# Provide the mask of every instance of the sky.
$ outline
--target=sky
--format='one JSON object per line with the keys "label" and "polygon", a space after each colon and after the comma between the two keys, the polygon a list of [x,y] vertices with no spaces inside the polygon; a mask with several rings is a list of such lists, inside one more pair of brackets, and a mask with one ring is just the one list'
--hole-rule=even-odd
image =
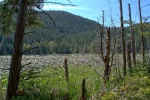
{"label": "sky", "polygon": [[[104,10],[105,14],[105,24],[106,26],[110,26],[111,24],[111,20],[109,20],[112,18],[116,26],[120,24],[119,19],[120,14],[119,7],[119,0],[45,0],[45,2],[56,2],[64,4],[72,4],[77,6],[62,5],[58,4],[45,3],[43,9],[46,10],[55,10],[64,11],[77,15],[82,16],[82,17],[90,19],[100,23],[102,22],[102,17],[101,19],[102,14],[102,10]],[[122,0],[123,2],[123,12],[124,20],[128,20],[129,19],[128,12],[128,3],[130,3],[131,7],[132,17],[132,21],[136,23],[140,22],[139,21],[138,3],[138,0]],[[148,16],[150,16],[150,0],[141,0],[142,14],[143,17]],[[148,21],[150,22],[150,18]],[[0,0],[1,1],[3,0]],[[111,18],[110,17],[111,15]]]}
{"label": "sky", "polygon": [[[101,18],[102,14],[102,10],[104,10],[105,14],[105,22],[108,27],[111,23],[110,18],[111,15],[114,22],[117,25],[119,25],[119,18],[120,14],[119,9],[119,0],[68,0],[47,0],[47,2],[58,2],[64,4],[72,4],[77,6],[69,6],[67,5],[65,6],[57,4],[52,4],[48,3],[44,4],[43,10],[57,10],[66,11],[76,15],[82,16],[82,17],[90,19],[98,22],[98,19],[100,24],[102,20]],[[128,20],[129,19],[128,14],[128,3],[130,3],[131,7],[132,16],[132,20],[135,22],[139,22],[138,2],[138,1],[139,0],[123,0],[123,12],[124,20]],[[150,0],[141,0],[141,7],[143,7],[142,10],[142,16],[150,16],[150,4]],[[147,5],[148,3],[149,5]],[[148,6],[145,6],[146,5]],[[149,20],[150,22],[150,19]]]}

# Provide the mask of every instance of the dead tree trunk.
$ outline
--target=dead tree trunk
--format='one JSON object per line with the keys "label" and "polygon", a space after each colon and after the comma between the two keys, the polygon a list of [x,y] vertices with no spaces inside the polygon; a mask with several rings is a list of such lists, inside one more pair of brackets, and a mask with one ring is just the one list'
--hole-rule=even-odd
{"label": "dead tree trunk", "polygon": [[142,46],[142,53],[143,65],[144,65],[145,60],[144,62],[145,57],[144,59],[145,55],[145,50],[144,45],[145,45],[144,41],[144,37],[142,33],[143,32],[143,28],[142,23],[143,25],[142,18],[141,8],[141,4],[140,0],[138,0],[139,11],[140,23],[141,36]]}
{"label": "dead tree trunk", "polygon": [[16,28],[15,37],[14,43],[13,52],[11,60],[10,68],[9,72],[8,83],[6,96],[6,100],[10,100],[12,96],[16,95],[16,90],[18,90],[19,79],[20,75],[21,65],[22,55],[23,43],[23,39],[25,30],[25,26],[27,13],[27,0],[19,0],[19,13],[18,15]]}
{"label": "dead tree trunk", "polygon": [[64,60],[65,67],[65,71],[66,81],[69,87],[69,75],[68,68],[67,59]]}
{"label": "dead tree trunk", "polygon": [[[113,42],[111,41],[110,28],[104,28],[104,12],[103,10],[102,22],[102,26],[99,24],[98,23],[99,29],[99,33],[100,31],[99,36],[100,34],[99,42],[99,46],[96,46],[99,48],[93,50],[98,54],[102,61],[104,66],[104,70],[103,75],[100,75],[103,79],[105,83],[108,81],[109,81],[109,77],[111,73],[111,68],[112,62],[111,62],[115,53],[116,49],[116,38],[114,38],[114,44],[110,42]],[[104,29],[106,29],[106,34],[102,33],[104,32]],[[116,34],[116,28],[114,25],[115,31]]]}
{"label": "dead tree trunk", "polygon": [[136,65],[136,58],[135,45],[134,32],[133,33],[132,22],[131,13],[131,9],[130,4],[128,4],[129,14],[130,27],[131,41],[132,45],[132,49],[133,63],[135,67]]}
{"label": "dead tree trunk", "polygon": [[[148,50],[149,48],[148,53],[148,73],[150,73],[150,45],[148,45]],[[148,38],[148,43],[150,43],[150,35]]]}
{"label": "dead tree trunk", "polygon": [[82,82],[82,92],[80,100],[86,100],[86,90],[85,83],[85,79],[83,79]]}
{"label": "dead tree trunk", "polygon": [[106,31],[106,37],[107,35],[106,39],[107,37],[106,42],[106,54],[104,60],[105,66],[104,75],[105,81],[109,80],[110,66],[109,64],[110,60],[110,48],[111,44],[110,46],[111,42],[110,33],[110,29],[109,27]]}
{"label": "dead tree trunk", "polygon": [[131,57],[130,52],[131,54],[131,42],[129,42],[131,41],[127,42],[127,60],[130,73],[132,70],[132,66]]}
{"label": "dead tree trunk", "polygon": [[100,53],[102,60],[104,64],[105,69],[104,70],[104,77],[103,77],[105,82],[109,80],[109,75],[111,70],[110,67],[109,63],[111,58],[110,57],[110,53],[111,49],[110,51],[111,46],[110,48],[111,44],[110,46],[111,42],[110,44],[111,40],[110,35],[110,28],[106,29],[106,49],[105,47],[106,51],[106,53],[104,56],[104,50],[103,52],[104,48],[103,45],[104,47],[103,43],[104,33],[103,35],[104,29],[104,10],[103,12],[102,21],[103,19],[102,23],[103,21],[102,25],[103,25],[101,29],[100,27],[100,34],[101,32],[100,37]]}
{"label": "dead tree trunk", "polygon": [[123,74],[125,77],[126,73],[126,53],[125,46],[124,33],[124,29],[123,16],[122,2],[122,0],[119,0],[120,6],[120,19],[121,27],[122,41],[123,55]]}

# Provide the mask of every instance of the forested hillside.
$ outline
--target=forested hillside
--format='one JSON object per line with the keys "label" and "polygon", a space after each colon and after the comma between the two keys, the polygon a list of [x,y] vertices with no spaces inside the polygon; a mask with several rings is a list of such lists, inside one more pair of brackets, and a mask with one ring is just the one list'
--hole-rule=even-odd
{"label": "forested hillside", "polygon": [[[78,16],[72,14],[67,12],[61,11],[48,11],[47,13],[52,17],[53,21],[47,15],[43,13],[39,13],[39,17],[44,25],[42,27],[32,28],[28,28],[27,32],[31,32],[36,31],[33,33],[29,33],[25,35],[24,42],[24,49],[34,48],[35,47],[40,47],[25,53],[28,54],[66,54],[85,53],[92,53],[94,52],[93,47],[97,45],[97,40],[96,35],[98,38],[98,23],[94,21]],[[14,33],[8,34],[3,35],[5,34],[0,33],[0,55],[10,54],[12,53],[13,41]],[[139,53],[141,52],[141,46],[140,29],[140,25],[135,23],[134,27],[136,46],[136,52]],[[120,36],[121,36],[120,32],[120,28],[119,27],[117,28],[118,34],[118,52],[121,53],[122,51],[121,41]],[[126,41],[130,40],[130,34],[129,27],[125,27],[125,39]],[[145,40],[146,44],[149,45],[148,40]],[[146,30],[145,29],[145,34],[146,32],[150,30]],[[112,31],[111,34],[115,34]],[[149,46],[144,46],[147,48]]]}
{"label": "forested hillside", "polygon": [[[39,28],[40,27],[33,29],[35,30],[28,29],[28,31],[35,31],[34,33],[30,33],[25,35],[24,42],[24,48],[27,49],[33,47],[40,47],[36,49],[29,52],[27,53],[30,54],[52,54],[56,53],[60,54],[81,53],[87,53],[92,52],[92,47],[91,49],[90,45],[96,34],[97,27],[97,23],[91,20],[65,12],[61,11],[48,11],[50,12],[46,12],[52,17],[53,21],[54,19],[55,25],[52,21],[47,15],[43,13],[39,13],[39,17],[42,21],[44,24],[44,26]],[[12,53],[13,41],[13,33],[11,34],[4,35],[0,33],[0,54],[10,54]]]}

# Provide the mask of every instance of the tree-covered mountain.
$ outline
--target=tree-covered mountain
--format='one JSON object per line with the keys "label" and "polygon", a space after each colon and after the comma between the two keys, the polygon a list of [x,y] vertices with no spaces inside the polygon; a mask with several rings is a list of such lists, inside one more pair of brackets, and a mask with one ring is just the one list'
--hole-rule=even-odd
{"label": "tree-covered mountain", "polygon": [[[98,23],[94,21],[78,16],[72,14],[67,12],[61,11],[47,11],[46,13],[51,16],[51,18],[44,13],[43,12],[39,12],[39,19],[43,22],[43,26],[42,27],[32,28],[34,27],[29,27],[27,28],[24,40],[24,49],[26,50],[30,48],[39,47],[39,48],[34,49],[25,53],[26,54],[62,54],[83,53],[94,53],[93,46],[94,48],[97,44],[98,45],[96,41],[98,40]],[[0,34],[0,55],[7,54],[12,54],[12,50],[13,44],[14,33],[5,35],[1,33]],[[134,28],[136,47],[136,52],[139,53],[141,52],[141,40],[140,29],[139,31],[140,24],[136,24],[132,27]],[[120,32],[120,28],[118,27],[117,29],[119,33],[118,32],[118,48],[117,52],[122,53],[122,49],[121,40],[120,36],[121,36]],[[129,28],[130,27],[125,27],[125,41],[127,41],[131,39]],[[144,27],[144,34],[149,34],[149,30],[150,30],[149,26],[150,24],[146,23]],[[149,43],[148,38],[145,38],[146,48],[148,51],[148,47]],[[113,28],[111,28],[111,34],[116,34],[113,32]],[[35,31],[34,33],[29,33],[27,32],[32,32]],[[32,24],[32,19],[31,22]]]}
{"label": "tree-covered mountain", "polygon": [[[67,12],[61,11],[47,11],[46,13],[50,15],[52,17],[51,18],[44,13],[40,12],[39,13],[39,17],[43,23],[44,25],[43,27],[39,27],[34,29],[31,27],[27,29],[27,32],[34,31],[36,32],[32,33],[25,34],[24,43],[24,49],[28,49],[34,47],[40,47],[36,49],[29,51],[28,54],[52,54],[56,53],[60,54],[81,53],[88,53],[92,52],[92,49],[90,45],[92,41],[95,37],[97,30],[97,23],[94,21],[78,16],[72,14]],[[14,34],[2,35],[4,34],[0,33],[0,54],[10,54],[12,53],[13,41]],[[53,18],[53,22],[52,20]]]}

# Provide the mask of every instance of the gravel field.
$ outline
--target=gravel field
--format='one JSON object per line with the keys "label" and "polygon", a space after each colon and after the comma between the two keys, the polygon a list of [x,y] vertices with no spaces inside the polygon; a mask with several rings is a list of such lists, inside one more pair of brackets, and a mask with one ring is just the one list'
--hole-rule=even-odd
{"label": "gravel field", "polygon": [[[25,55],[23,56],[22,65],[24,65],[30,63],[32,63],[27,66],[25,66],[25,69],[33,68],[37,69],[38,68],[42,68],[50,66],[53,67],[57,68],[59,67],[63,67],[64,65],[64,59],[66,58],[68,61],[68,66],[70,67],[75,66],[73,67],[78,66],[102,66],[102,62],[98,63],[96,62],[101,60],[98,59],[100,59],[98,55],[92,54],[53,54],[51,55]],[[10,55],[6,56],[0,56],[0,74],[2,70],[3,69],[8,69],[10,67],[10,63],[11,57]],[[122,58],[120,53],[119,56],[119,63],[122,64]],[[137,55],[137,59],[140,60],[141,60],[141,55]]]}
{"label": "gravel field", "polygon": [[[99,57],[97,55],[91,54],[71,54],[66,55],[62,54],[63,55],[59,55],[55,54],[57,55],[34,55],[30,56],[32,55],[27,55],[23,56],[22,65],[29,63],[32,63],[29,65],[25,67],[27,68],[32,67],[37,68],[41,68],[50,66],[55,67],[63,67],[64,63],[64,60],[65,58],[68,59],[68,65],[69,67],[74,66],[98,66],[98,65],[95,60],[97,59],[98,61]],[[0,70],[4,69],[8,69],[10,65],[11,56],[0,56]]]}

